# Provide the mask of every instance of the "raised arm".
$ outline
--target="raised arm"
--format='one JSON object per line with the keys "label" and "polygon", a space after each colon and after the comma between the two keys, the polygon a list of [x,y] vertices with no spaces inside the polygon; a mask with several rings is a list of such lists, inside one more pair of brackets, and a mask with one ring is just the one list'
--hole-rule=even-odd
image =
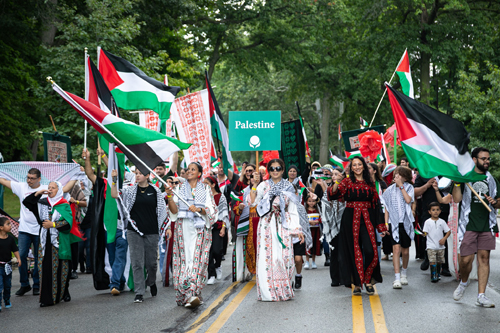
{"label": "raised arm", "polygon": [[2,185],[9,188],[9,189],[13,189],[11,187],[11,181],[3,178],[0,178],[0,185]]}
{"label": "raised arm", "polygon": [[92,169],[90,161],[90,152],[86,149],[84,149],[82,153],[82,157],[85,161],[85,172],[87,176],[92,183],[93,184],[95,184],[96,178],[96,177]]}
{"label": "raised arm", "polygon": [[465,186],[463,184],[457,183],[456,185],[455,183],[452,192],[452,196],[455,203],[458,203],[462,201],[463,195],[461,188],[461,186]]}
{"label": "raised arm", "polygon": [[70,180],[65,186],[64,184],[63,191],[64,193],[68,193],[67,192],[71,191],[71,190],[75,185],[77,181],[78,180]]}
{"label": "raised arm", "polygon": [[172,155],[171,160],[171,162],[170,169],[174,175],[177,171],[178,165],[178,152],[176,152]]}
{"label": "raised arm", "polygon": [[117,181],[118,173],[116,169],[113,169],[112,172],[111,196],[116,199],[119,195],[117,187]]}

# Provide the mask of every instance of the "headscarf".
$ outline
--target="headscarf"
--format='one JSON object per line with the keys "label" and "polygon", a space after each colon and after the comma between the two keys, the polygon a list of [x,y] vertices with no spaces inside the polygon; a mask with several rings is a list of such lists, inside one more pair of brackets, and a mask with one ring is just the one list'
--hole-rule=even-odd
{"label": "headscarf", "polygon": [[60,201],[63,197],[63,185],[58,181],[52,181],[58,186],[58,190],[56,194],[53,198],[50,198],[47,194],[47,199],[51,207],[52,207]]}

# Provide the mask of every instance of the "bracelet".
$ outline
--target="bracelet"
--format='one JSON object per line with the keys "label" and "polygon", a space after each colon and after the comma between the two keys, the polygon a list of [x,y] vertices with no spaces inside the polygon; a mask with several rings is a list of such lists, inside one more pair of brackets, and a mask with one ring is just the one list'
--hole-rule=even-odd
{"label": "bracelet", "polygon": [[56,225],[54,221],[53,224],[53,228],[56,228]]}
{"label": "bracelet", "polygon": [[226,227],[226,224],[224,223],[223,222],[222,227]]}
{"label": "bracelet", "polygon": [[105,155],[104,153],[101,157],[103,158],[107,156]]}
{"label": "bracelet", "polygon": [[404,189],[404,186],[401,186],[399,187],[401,191],[402,190]]}
{"label": "bracelet", "polygon": [[254,187],[252,187],[251,190],[256,191],[258,190]]}
{"label": "bracelet", "polygon": [[76,204],[79,205],[79,201],[77,199]]}
{"label": "bracelet", "polygon": [[173,196],[171,195],[167,195],[167,198],[171,198]]}
{"label": "bracelet", "polygon": [[337,181],[335,181],[335,184],[339,185],[340,183]]}
{"label": "bracelet", "polygon": [[462,185],[459,183],[453,184],[457,187],[460,187]]}
{"label": "bracelet", "polygon": [[116,183],[114,182],[112,182],[112,186],[116,185]]}

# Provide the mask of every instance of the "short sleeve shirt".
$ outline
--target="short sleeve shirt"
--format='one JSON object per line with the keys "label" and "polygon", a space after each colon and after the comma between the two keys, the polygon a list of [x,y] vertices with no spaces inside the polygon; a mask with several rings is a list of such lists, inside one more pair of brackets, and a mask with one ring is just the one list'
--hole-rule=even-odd
{"label": "short sleeve shirt", "polygon": [[[469,221],[466,228],[466,231],[484,232],[490,232],[489,223],[489,212],[480,201],[474,194],[472,194],[471,203],[471,210],[469,216]],[[484,195],[490,195],[489,188],[487,180],[484,180],[472,183],[472,187],[480,196],[486,203],[487,201]],[[500,187],[499,183],[495,178],[495,182],[497,187],[497,194],[495,199],[500,199]],[[498,233],[498,225],[495,225],[493,231]]]}
{"label": "short sleeve shirt", "polygon": [[48,189],[48,185],[41,185],[37,188],[31,188],[27,183],[23,182],[17,182],[11,181],[12,192],[19,197],[21,206],[20,212],[19,227],[19,232],[23,232],[28,233],[34,235],[39,235],[40,227],[36,218],[33,213],[26,208],[23,204],[23,200],[30,195],[40,190],[44,190]]}
{"label": "short sleeve shirt", "polygon": [[10,261],[12,257],[12,253],[19,251],[14,238],[12,235],[7,235],[7,238],[4,239],[0,239],[0,261],[3,262],[8,262]]}
{"label": "short sleeve shirt", "polygon": [[447,224],[444,220],[439,218],[436,222],[430,218],[425,221],[423,231],[427,233],[427,249],[436,250],[445,249],[445,245],[440,245],[439,242],[450,229]]}

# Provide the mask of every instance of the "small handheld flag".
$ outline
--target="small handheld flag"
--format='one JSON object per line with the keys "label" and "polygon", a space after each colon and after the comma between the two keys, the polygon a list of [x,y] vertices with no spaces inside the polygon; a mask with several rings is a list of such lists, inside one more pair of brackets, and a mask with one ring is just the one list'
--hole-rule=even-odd
{"label": "small handheld flag", "polygon": [[368,122],[361,117],[360,118],[360,125],[361,129],[362,129],[368,126]]}
{"label": "small handheld flag", "polygon": [[243,202],[243,195],[238,196],[235,192],[231,192],[230,196],[233,200],[241,202]]}

